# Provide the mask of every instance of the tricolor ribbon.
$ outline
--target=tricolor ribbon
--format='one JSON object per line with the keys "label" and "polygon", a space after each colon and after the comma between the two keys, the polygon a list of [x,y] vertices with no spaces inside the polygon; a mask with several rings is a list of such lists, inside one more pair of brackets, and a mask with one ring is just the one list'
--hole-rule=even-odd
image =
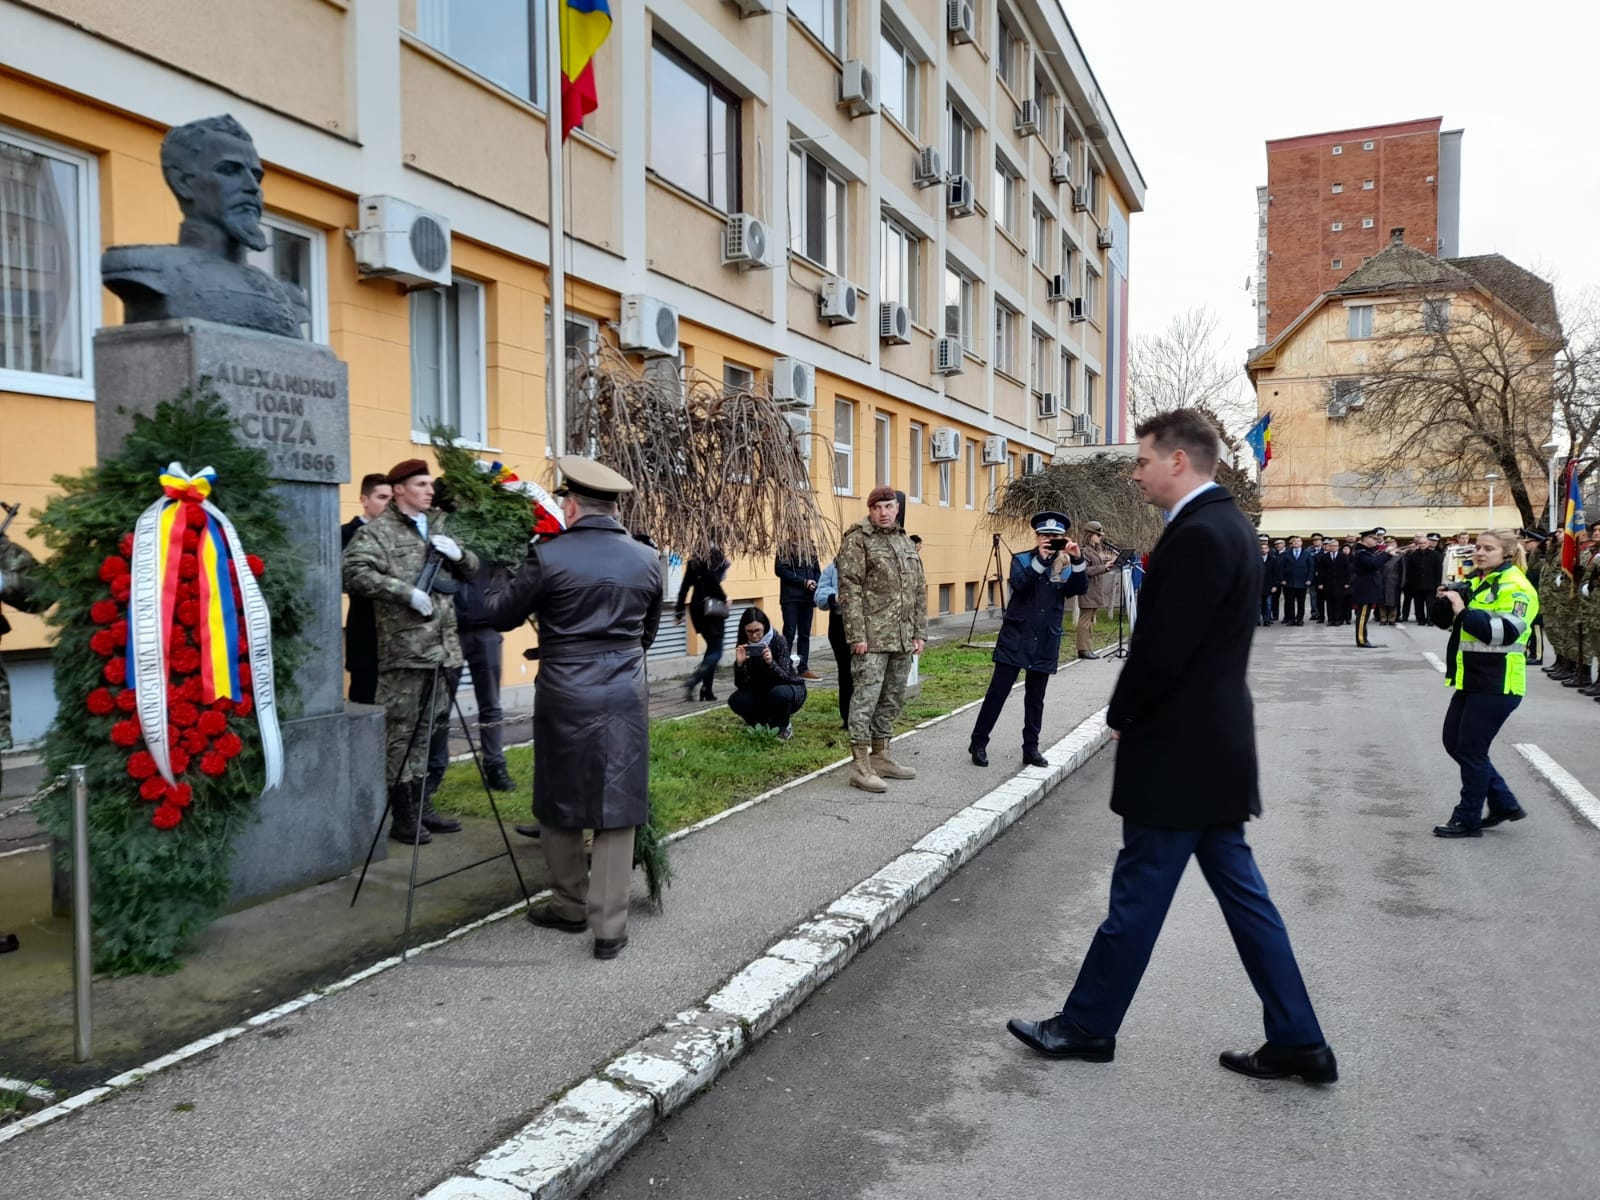
{"label": "tricolor ribbon", "polygon": [[[238,642],[241,628],[245,634],[254,688],[254,705],[265,761],[265,791],[275,787],[282,779],[282,741],[275,703],[270,616],[234,525],[208,499],[217,475],[210,465],[191,476],[175,461],[160,475],[164,494],[141,514],[135,528],[130,567],[128,685],[135,688],[138,715],[145,743],[162,777],[174,784],[168,740],[169,633],[177,612],[185,533],[192,528],[198,537],[196,583],[200,616],[197,628],[203,703],[219,699],[239,700],[243,693],[238,670]],[[190,511],[202,511],[204,518],[191,524]],[[241,598],[236,604],[232,588],[236,580]]]}

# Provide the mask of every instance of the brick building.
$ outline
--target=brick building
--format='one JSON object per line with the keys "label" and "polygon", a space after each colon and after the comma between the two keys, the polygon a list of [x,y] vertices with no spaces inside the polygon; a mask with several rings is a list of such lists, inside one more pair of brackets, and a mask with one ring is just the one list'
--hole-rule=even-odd
{"label": "brick building", "polygon": [[1275,340],[1306,308],[1383,250],[1391,228],[1402,227],[1411,246],[1445,259],[1458,254],[1461,130],[1441,131],[1442,118],[1434,118],[1285,138],[1266,142],[1268,179],[1258,191],[1257,342],[1263,346]]}

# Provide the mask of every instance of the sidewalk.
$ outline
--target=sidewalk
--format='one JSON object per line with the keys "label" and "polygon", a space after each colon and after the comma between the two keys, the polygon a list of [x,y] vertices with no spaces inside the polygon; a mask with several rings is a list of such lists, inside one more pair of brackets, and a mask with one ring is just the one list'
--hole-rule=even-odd
{"label": "sidewalk", "polygon": [[[674,846],[675,879],[662,916],[648,914],[637,879],[631,946],[614,964],[594,961],[586,939],[531,928],[519,920],[502,920],[241,1035],[210,1053],[0,1146],[0,1162],[14,1192],[38,1200],[81,1195],[294,1198],[416,1195],[476,1160],[544,1104],[674,1013],[693,1005],[773,942],[775,937],[902,853],[946,817],[1002,783],[1019,767],[1021,697],[1014,697],[990,747],[995,767],[983,771],[966,763],[967,713],[899,740],[896,755],[918,768],[921,777],[879,796],[849,790],[836,769],[699,831]],[[1105,703],[1116,664],[1088,662],[1063,670],[1049,690],[1043,740],[1054,742]],[[490,866],[460,878],[497,874]]]}

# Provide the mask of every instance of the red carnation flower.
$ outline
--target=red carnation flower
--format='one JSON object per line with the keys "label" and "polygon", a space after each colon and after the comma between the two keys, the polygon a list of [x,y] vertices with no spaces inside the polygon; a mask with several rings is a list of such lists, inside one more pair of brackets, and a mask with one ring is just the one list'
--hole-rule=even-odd
{"label": "red carnation flower", "polygon": [[239,667],[239,678],[242,686],[249,689],[253,684],[253,674],[251,668],[248,664],[241,664]]}
{"label": "red carnation flower", "polygon": [[97,624],[106,625],[116,620],[120,611],[116,603],[107,599],[97,601],[91,606],[90,613],[91,620]]}
{"label": "red carnation flower", "polygon": [[192,786],[186,783],[180,783],[170,787],[167,802],[181,809],[189,806],[192,801]]}
{"label": "red carnation flower", "polygon": [[199,604],[197,600],[187,600],[176,606],[176,615],[178,622],[187,627],[193,627],[198,625],[201,613]]}
{"label": "red carnation flower", "polygon": [[179,577],[183,580],[190,580],[196,578],[199,572],[198,558],[192,553],[184,553],[181,557],[179,563]]}
{"label": "red carnation flower", "polygon": [[180,582],[175,596],[179,602],[194,600],[198,601],[199,593],[198,583],[191,579],[185,579]]}
{"label": "red carnation flower", "polygon": [[140,750],[130,756],[127,765],[127,771],[130,777],[139,780],[148,779],[156,774],[156,765],[148,751]]}
{"label": "red carnation flower", "polygon": [[121,658],[114,658],[107,662],[103,670],[103,677],[108,683],[120,686],[126,682],[126,661]]}
{"label": "red carnation flower", "polygon": [[251,715],[254,707],[252,698],[247,695],[242,697],[234,703],[233,710],[235,714],[240,717],[247,717]]}
{"label": "red carnation flower", "polygon": [[187,517],[190,527],[196,529],[203,529],[209,520],[208,515],[198,502],[187,506]]}
{"label": "red carnation flower", "polygon": [[169,787],[165,780],[158,776],[154,776],[144,780],[140,787],[140,797],[148,802],[154,802],[162,800],[167,794]]}
{"label": "red carnation flower", "polygon": [[169,803],[162,803],[155,810],[152,816],[152,825],[161,830],[170,830],[180,823],[183,810]]}
{"label": "red carnation flower", "polygon": [[215,737],[226,731],[228,721],[222,711],[207,711],[198,715],[198,725],[199,731],[209,737]]}
{"label": "red carnation flower", "polygon": [[200,768],[203,773],[210,777],[216,777],[222,775],[226,769],[227,761],[221,753],[214,750],[205,754],[201,759]]}
{"label": "red carnation flower", "polygon": [[119,619],[110,625],[108,631],[117,645],[125,645],[128,634],[128,622],[124,619]]}
{"label": "red carnation flower", "polygon": [[167,645],[169,653],[173,650],[193,644],[193,638],[179,625],[175,624],[169,628],[167,638]]}
{"label": "red carnation flower", "polygon": [[248,655],[249,648],[248,635],[242,632],[238,635],[237,644],[237,653],[240,657],[244,657]]}
{"label": "red carnation flower", "polygon": [[217,713],[225,715],[233,711],[234,707],[234,701],[226,697],[219,697],[211,702],[211,710]]}
{"label": "red carnation flower", "polygon": [[116,694],[115,698],[116,708],[123,713],[131,713],[137,710],[137,693],[132,689],[124,689]]}
{"label": "red carnation flower", "polygon": [[182,675],[188,675],[197,671],[200,665],[200,656],[198,650],[191,646],[185,645],[174,650],[170,657],[171,669],[176,673]]}
{"label": "red carnation flower", "polygon": [[200,677],[196,675],[186,679],[179,689],[180,699],[192,703],[198,704],[202,702],[203,696],[203,683]]}
{"label": "red carnation flower", "polygon": [[200,545],[200,535],[195,529],[189,529],[184,532],[182,540],[182,547],[184,551],[191,552],[197,551]]}
{"label": "red carnation flower", "polygon": [[134,543],[134,535],[131,533],[125,533],[119,543],[119,552],[125,558],[131,559]]}
{"label": "red carnation flower", "polygon": [[247,565],[253,576],[260,578],[264,573],[265,568],[263,561],[256,555],[247,553],[245,557]]}
{"label": "red carnation flower", "polygon": [[103,657],[108,657],[113,654],[118,644],[108,628],[96,631],[91,637],[89,643],[92,651]]}
{"label": "red carnation flower", "polygon": [[190,763],[190,753],[185,749],[174,747],[169,753],[170,767],[174,775],[179,775],[184,773]]}
{"label": "red carnation flower", "polygon": [[231,759],[237,756],[243,749],[243,741],[236,733],[228,732],[218,739],[216,743],[217,750],[227,759]]}
{"label": "red carnation flower", "polygon": [[116,702],[107,688],[99,687],[90,692],[86,699],[86,706],[92,715],[101,716],[109,715],[116,707]]}
{"label": "red carnation flower", "polygon": [[197,727],[184,730],[182,741],[183,747],[189,754],[196,755],[204,753],[209,748],[209,738]]}
{"label": "red carnation flower", "polygon": [[199,709],[193,704],[186,701],[181,701],[170,708],[170,718],[173,724],[181,729],[187,728],[196,724],[200,717]]}
{"label": "red carnation flower", "polygon": [[125,748],[131,747],[139,742],[142,736],[141,726],[139,722],[130,718],[118,721],[113,725],[110,736],[114,744]]}
{"label": "red carnation flower", "polygon": [[99,570],[99,578],[103,581],[109,583],[122,576],[126,576],[129,571],[129,565],[126,559],[119,556],[107,556],[103,561]]}
{"label": "red carnation flower", "polygon": [[127,604],[131,590],[131,577],[123,573],[111,580],[110,589],[113,599],[120,604]]}

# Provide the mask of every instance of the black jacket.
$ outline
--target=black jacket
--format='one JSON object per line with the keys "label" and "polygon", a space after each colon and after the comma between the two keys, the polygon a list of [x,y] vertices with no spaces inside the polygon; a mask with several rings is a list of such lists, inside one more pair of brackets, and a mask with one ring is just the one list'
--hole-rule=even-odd
{"label": "black jacket", "polygon": [[[699,559],[690,559],[686,565],[676,603],[676,615],[682,617],[687,606],[693,627],[703,638],[708,624],[705,615],[705,604],[710,598],[726,602],[728,598],[722,586],[722,581],[731,564],[725,556],[714,563]],[[721,629],[721,619],[709,623]]]}
{"label": "black jacket", "polygon": [[[369,598],[352,594],[349,598],[345,635],[345,666],[347,670],[355,670],[364,666],[370,671],[376,671],[377,657],[377,638],[373,603]],[[366,523],[359,514],[341,527],[342,550]]]}
{"label": "black jacket", "polygon": [[1257,550],[1256,559],[1260,573],[1260,594],[1265,597],[1282,584],[1281,566],[1275,555],[1270,552],[1263,556]]}
{"label": "black jacket", "polygon": [[1328,583],[1327,596],[1339,596],[1349,591],[1353,576],[1353,555],[1346,555],[1341,552],[1332,556],[1328,568],[1327,579]]}
{"label": "black jacket", "polygon": [[1242,821],[1261,812],[1252,702],[1246,677],[1259,600],[1259,556],[1254,529],[1226,488],[1215,486],[1191,500],[1167,528],[1153,550],[1139,598],[1139,613],[1126,660],[1110,702],[1106,723],[1120,734],[1110,808],[1130,821],[1168,828],[1194,828]]}
{"label": "black jacket", "polygon": [[768,664],[763,657],[749,654],[749,647],[746,642],[747,657],[744,663],[736,663],[734,669],[735,688],[756,693],[764,693],[781,684],[805,686],[804,681],[792,667],[790,647],[781,634],[773,632],[769,645],[772,653],[772,664]]}
{"label": "black jacket", "polygon": [[1088,584],[1086,569],[1070,570],[1058,581],[1050,579],[1050,568],[1042,573],[1035,569],[1036,555],[1032,550],[1014,555],[1009,576],[1011,595],[1004,612],[1002,625],[992,657],[994,662],[1033,672],[1057,673],[1065,604],[1068,597],[1085,594]]}
{"label": "black jacket", "polygon": [[775,573],[780,582],[779,604],[811,601],[814,595],[813,589],[807,587],[808,583],[815,584],[820,576],[820,565],[816,560],[800,561],[780,556],[775,560]]}
{"label": "black jacket", "polygon": [[1384,601],[1384,591],[1382,573],[1384,566],[1392,557],[1385,551],[1368,549],[1362,546],[1356,550],[1353,556],[1352,587],[1352,600],[1355,605],[1382,605]]}
{"label": "black jacket", "polygon": [[1439,586],[1442,579],[1442,552],[1431,547],[1414,551],[1406,556],[1406,563],[1404,587],[1406,592],[1413,593],[1432,594]]}

